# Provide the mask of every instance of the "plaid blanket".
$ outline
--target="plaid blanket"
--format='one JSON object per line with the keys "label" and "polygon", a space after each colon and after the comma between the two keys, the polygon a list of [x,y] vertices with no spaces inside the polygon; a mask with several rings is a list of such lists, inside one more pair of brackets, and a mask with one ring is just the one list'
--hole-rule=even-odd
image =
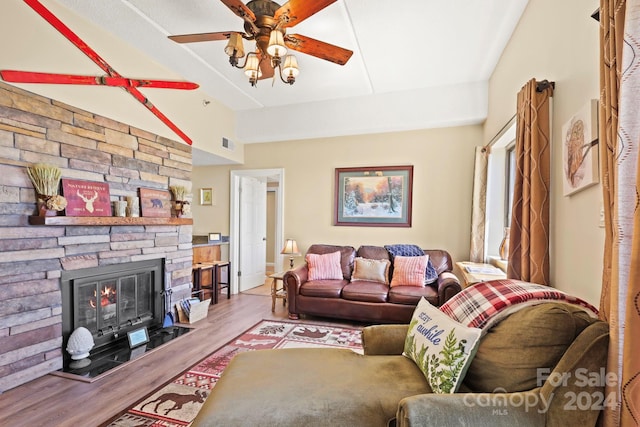
{"label": "plaid blanket", "polygon": [[[425,255],[424,251],[418,245],[404,244],[396,244],[392,245],[385,245],[384,248],[389,252],[392,264],[394,260],[395,256],[421,256]],[[425,285],[435,282],[438,278],[438,274],[433,265],[429,257],[427,264],[425,275]]]}
{"label": "plaid blanket", "polygon": [[441,311],[460,323],[468,326],[488,330],[490,326],[516,311],[527,306],[539,304],[550,301],[556,301],[576,305],[582,308],[592,317],[597,317],[598,310],[586,301],[550,287],[512,279],[505,279],[478,283],[463,290],[457,294],[440,307]]}

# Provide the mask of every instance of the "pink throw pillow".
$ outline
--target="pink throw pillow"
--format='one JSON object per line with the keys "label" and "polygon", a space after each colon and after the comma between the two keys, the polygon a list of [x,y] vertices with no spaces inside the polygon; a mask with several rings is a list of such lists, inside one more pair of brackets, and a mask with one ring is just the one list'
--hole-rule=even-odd
{"label": "pink throw pillow", "polygon": [[393,263],[394,269],[390,286],[415,286],[424,287],[426,269],[429,257],[427,254],[423,256],[396,256]]}
{"label": "pink throw pillow", "polygon": [[309,271],[308,276],[308,280],[324,280],[337,279],[339,280],[343,279],[341,264],[341,255],[340,251],[326,254],[306,254],[306,260]]}

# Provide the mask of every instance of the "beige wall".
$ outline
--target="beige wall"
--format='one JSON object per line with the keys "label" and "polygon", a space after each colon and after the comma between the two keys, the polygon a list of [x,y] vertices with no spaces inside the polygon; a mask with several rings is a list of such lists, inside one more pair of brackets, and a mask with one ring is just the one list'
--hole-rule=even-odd
{"label": "beige wall", "polygon": [[[229,204],[230,166],[209,167],[194,167],[192,173],[192,180],[193,202],[192,209],[194,221],[193,230],[193,235],[204,235],[210,232],[219,232],[224,235],[228,235],[230,226],[229,215]],[[200,188],[212,188],[213,192],[213,204],[204,206],[200,205]]]}
{"label": "beige wall", "polygon": [[515,113],[517,92],[531,78],[551,80],[557,82],[553,100],[552,129],[551,269],[552,284],[558,288],[586,299],[595,305],[599,301],[604,233],[598,226],[599,211],[602,198],[600,185],[594,186],[569,197],[562,196],[562,140],[561,129],[564,123],[590,99],[597,99],[599,94],[598,60],[598,23],[590,17],[599,5],[597,0],[531,0],[490,81],[489,100],[489,113],[484,132],[484,142],[488,142]]}
{"label": "beige wall", "polygon": [[[489,114],[484,127],[465,127],[386,134],[246,145],[244,169],[285,168],[285,236],[297,239],[303,252],[312,243],[321,242],[352,245],[409,242],[428,247],[447,248],[456,260],[468,258],[473,146],[487,143],[515,113],[516,94],[529,78],[548,79],[556,82],[552,119],[551,278],[555,286],[597,304],[599,299],[604,229],[597,227],[602,194],[600,184],[568,197],[562,196],[561,129],[564,123],[590,99],[598,97],[598,23],[589,17],[598,6],[598,0],[531,0],[490,81],[489,94]],[[415,166],[413,228],[332,227],[335,167],[390,165],[411,164]],[[218,204],[212,207],[194,206],[194,234],[214,229],[229,233],[229,167],[196,167],[193,173],[194,187],[215,186]]]}
{"label": "beige wall", "polygon": [[[469,250],[470,204],[472,183],[473,147],[482,143],[482,126],[463,127],[383,134],[245,145],[245,169],[285,168],[284,191],[285,207],[284,236],[296,239],[303,253],[312,243],[346,244],[357,247],[362,244],[414,243],[426,248],[446,248],[456,260],[467,259]],[[378,166],[383,165],[414,165],[413,224],[412,228],[358,227],[333,226],[335,168],[359,166]],[[194,206],[194,235],[212,227],[227,232],[229,228],[229,167],[194,167],[193,178],[194,188],[209,186],[222,190],[217,193],[217,206],[211,207]],[[296,263],[301,263],[303,258],[297,258]]]}

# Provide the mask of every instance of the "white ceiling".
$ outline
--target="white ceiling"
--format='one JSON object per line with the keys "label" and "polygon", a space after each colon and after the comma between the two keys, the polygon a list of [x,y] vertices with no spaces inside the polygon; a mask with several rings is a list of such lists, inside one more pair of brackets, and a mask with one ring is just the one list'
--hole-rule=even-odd
{"label": "white ceiling", "polygon": [[[486,117],[488,80],[526,5],[528,0],[385,0],[339,0],[297,25],[288,29],[288,33],[301,34],[352,50],[354,54],[346,65],[342,66],[296,52],[301,73],[292,87],[279,81],[261,80],[256,88],[250,86],[242,71],[231,67],[224,51],[225,41],[178,44],[168,39],[167,35],[234,30],[242,31],[243,21],[218,0],[40,0],[46,6],[62,5],[135,48],[184,79],[198,83],[206,94],[236,112],[235,137],[243,143],[249,143],[405,130],[482,123]],[[115,60],[111,63],[122,75],[132,75],[131,71]]]}

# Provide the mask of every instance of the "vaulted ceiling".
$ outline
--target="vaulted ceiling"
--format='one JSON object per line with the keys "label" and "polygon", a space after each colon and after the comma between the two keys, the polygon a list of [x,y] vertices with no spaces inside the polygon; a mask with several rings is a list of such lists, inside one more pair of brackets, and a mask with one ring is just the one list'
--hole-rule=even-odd
{"label": "vaulted ceiling", "polygon": [[[248,143],[416,129],[481,123],[486,117],[488,80],[527,4],[527,0],[414,0],[394,1],[372,0],[339,0],[286,31],[307,36],[354,51],[347,64],[342,66],[302,53],[296,53],[301,72],[293,87],[270,79],[259,81],[257,87],[251,87],[242,71],[231,67],[224,51],[225,41],[179,44],[167,39],[168,35],[221,31],[242,31],[244,22],[219,0],[40,0],[45,6],[56,8],[64,7],[87,22],[68,26],[96,26],[132,46],[185,80],[196,82],[207,95],[235,112],[235,135],[242,143]],[[144,69],[127,70],[127,65],[112,57],[112,65],[122,74],[143,76]],[[0,10],[24,12],[21,0],[3,0]],[[0,67],[14,69],[27,63],[16,64],[0,54]],[[27,27],[11,43],[22,43],[32,35]],[[58,72],[64,72],[64,63],[56,67]],[[51,60],[42,54],[41,62]],[[5,37],[2,44],[10,43]]]}

